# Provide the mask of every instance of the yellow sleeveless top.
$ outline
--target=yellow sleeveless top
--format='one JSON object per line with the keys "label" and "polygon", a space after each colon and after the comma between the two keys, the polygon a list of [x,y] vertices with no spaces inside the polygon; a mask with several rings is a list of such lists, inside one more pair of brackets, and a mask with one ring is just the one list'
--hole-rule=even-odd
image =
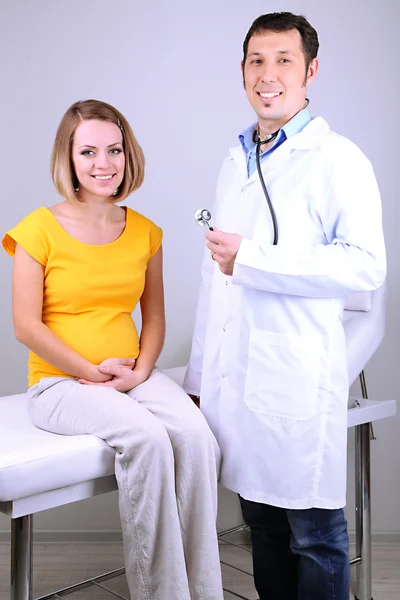
{"label": "yellow sleeveless top", "polygon": [[[113,242],[101,245],[86,244],[71,237],[47,208],[41,207],[28,215],[4,236],[2,242],[4,249],[14,257],[16,244],[20,244],[34,259],[44,266],[44,287],[42,320],[45,325],[74,350],[93,364],[97,364],[109,357],[137,358],[139,351],[138,333],[131,314],[143,293],[147,263],[160,247],[162,240],[162,230],[151,221],[133,210],[126,208],[126,226],[120,237]],[[44,377],[72,376],[56,368],[31,351],[29,355],[29,387]]]}

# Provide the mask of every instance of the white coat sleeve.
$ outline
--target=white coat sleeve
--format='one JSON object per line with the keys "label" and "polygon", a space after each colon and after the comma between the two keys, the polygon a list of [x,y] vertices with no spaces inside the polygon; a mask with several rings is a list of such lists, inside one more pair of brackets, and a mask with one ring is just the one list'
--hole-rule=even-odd
{"label": "white coat sleeve", "polygon": [[206,248],[204,254],[201,271],[201,282],[197,306],[195,323],[190,357],[183,384],[183,389],[189,394],[200,395],[200,391],[202,370],[204,346],[208,316],[208,309],[210,298],[211,281],[214,268],[214,264],[211,259],[209,250]]}
{"label": "white coat sleeve", "polygon": [[384,281],[386,274],[386,259],[382,225],[381,202],[378,188],[372,165],[358,148],[350,160],[339,159],[334,166],[323,200],[320,204],[319,216],[326,240],[326,244],[296,247],[296,244],[260,245],[251,240],[244,238],[241,242],[235,263],[232,279],[233,284],[245,286],[268,292],[318,298],[337,297],[358,291],[368,291],[378,288]]}

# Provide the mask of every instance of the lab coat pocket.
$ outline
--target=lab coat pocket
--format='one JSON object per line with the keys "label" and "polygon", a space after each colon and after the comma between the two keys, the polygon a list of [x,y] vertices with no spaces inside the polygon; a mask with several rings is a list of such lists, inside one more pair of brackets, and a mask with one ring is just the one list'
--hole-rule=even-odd
{"label": "lab coat pocket", "polygon": [[302,336],[295,334],[284,334],[253,329],[250,332],[248,360],[244,400],[249,409],[255,413],[302,421],[310,418],[316,414],[322,350],[321,340],[306,336]]}

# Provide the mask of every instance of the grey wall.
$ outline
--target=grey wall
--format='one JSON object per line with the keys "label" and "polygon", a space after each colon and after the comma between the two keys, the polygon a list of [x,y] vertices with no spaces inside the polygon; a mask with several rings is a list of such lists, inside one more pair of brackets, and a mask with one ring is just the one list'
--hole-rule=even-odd
{"label": "grey wall", "polygon": [[[212,204],[217,173],[228,148],[236,143],[236,134],[254,119],[241,86],[240,66],[242,41],[254,17],[273,10],[290,10],[305,14],[320,33],[320,73],[310,93],[312,115],[322,114],[334,129],[355,141],[373,161],[382,193],[389,268],[388,330],[385,341],[366,371],[371,397],[396,398],[400,327],[398,318],[400,250],[398,194],[397,181],[399,121],[396,113],[399,91],[398,46],[397,41],[400,4],[397,0],[338,0],[330,5],[319,0],[275,1],[204,0],[197,4],[182,0],[142,2],[94,0],[65,2],[50,0],[3,0],[0,7],[1,131],[0,158],[3,185],[1,227],[4,232],[27,213],[41,205],[51,205],[59,200],[50,180],[48,163],[56,128],[64,111],[75,100],[92,97],[113,103],[128,117],[147,157],[146,182],[130,199],[128,204],[156,221],[165,231],[165,272],[168,332],[160,366],[176,366],[187,361],[193,324],[203,237],[192,216],[195,208]],[[399,417],[376,424],[377,441],[373,445],[373,531],[400,534]],[[11,317],[11,261],[4,252],[0,254],[2,292],[0,296],[1,374],[0,392],[4,395],[25,390],[27,351],[14,340]],[[36,527],[42,530],[118,530],[118,518],[115,493],[37,516]],[[224,495],[220,522],[227,526],[239,520],[236,505]],[[349,473],[349,506],[352,502],[352,468]],[[0,530],[8,530],[9,521],[0,517]],[[349,449],[349,464],[353,463],[353,450]],[[349,510],[350,526],[355,522]]]}

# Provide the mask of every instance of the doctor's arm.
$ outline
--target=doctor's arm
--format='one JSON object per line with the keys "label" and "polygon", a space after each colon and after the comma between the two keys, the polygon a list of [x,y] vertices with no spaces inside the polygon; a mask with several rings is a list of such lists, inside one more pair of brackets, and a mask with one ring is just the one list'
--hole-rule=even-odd
{"label": "doctor's arm", "polygon": [[268,245],[260,245],[253,241],[245,238],[241,240],[235,260],[232,280],[233,284],[246,286],[269,292],[319,298],[344,296],[352,292],[369,291],[378,288],[384,281],[386,274],[386,259],[382,225],[381,203],[379,191],[372,166],[361,152],[354,155],[354,160],[341,163],[333,172],[319,210],[319,216],[326,240],[326,244],[312,245],[281,244],[276,246]]}

